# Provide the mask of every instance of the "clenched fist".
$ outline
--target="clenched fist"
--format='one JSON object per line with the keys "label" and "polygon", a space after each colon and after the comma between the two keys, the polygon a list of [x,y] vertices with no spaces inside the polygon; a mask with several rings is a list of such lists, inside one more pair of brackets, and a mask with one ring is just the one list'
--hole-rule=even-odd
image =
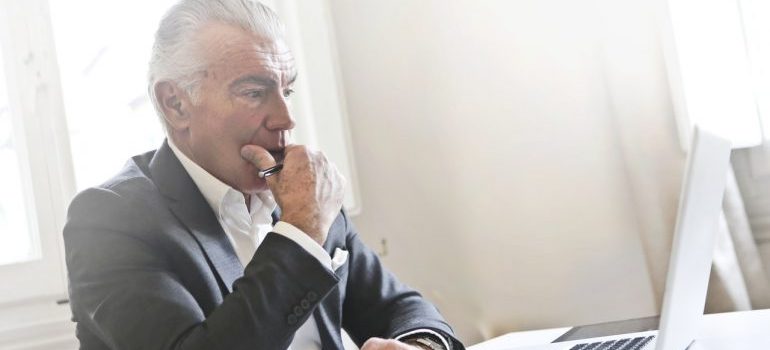
{"label": "clenched fist", "polygon": [[[283,169],[278,173],[266,178],[266,182],[282,212],[281,220],[291,224],[304,232],[321,245],[325,242],[329,229],[341,209],[344,195],[345,180],[338,170],[326,157],[322,152],[309,150],[306,146],[297,145],[290,145],[285,148],[284,152]],[[246,145],[241,150],[242,157],[254,164],[259,169],[265,169],[276,165],[276,161],[266,149],[253,145]]]}

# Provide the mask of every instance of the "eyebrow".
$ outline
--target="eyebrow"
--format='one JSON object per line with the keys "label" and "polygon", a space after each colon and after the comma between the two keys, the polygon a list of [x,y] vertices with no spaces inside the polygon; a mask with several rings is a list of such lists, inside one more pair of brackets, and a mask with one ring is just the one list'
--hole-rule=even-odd
{"label": "eyebrow", "polygon": [[[268,77],[257,75],[249,75],[237,79],[232,83],[230,85],[231,88],[235,87],[239,85],[249,83],[269,87],[273,87],[277,85],[276,80]],[[296,81],[298,73],[294,72],[290,77],[287,85],[292,85]]]}

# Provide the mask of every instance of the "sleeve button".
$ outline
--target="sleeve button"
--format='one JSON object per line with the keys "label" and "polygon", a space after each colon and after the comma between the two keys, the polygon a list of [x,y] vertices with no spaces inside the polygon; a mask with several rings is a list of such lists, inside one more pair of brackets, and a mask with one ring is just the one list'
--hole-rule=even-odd
{"label": "sleeve button", "polygon": [[292,326],[296,324],[298,320],[296,316],[293,314],[289,314],[287,320],[288,325]]}

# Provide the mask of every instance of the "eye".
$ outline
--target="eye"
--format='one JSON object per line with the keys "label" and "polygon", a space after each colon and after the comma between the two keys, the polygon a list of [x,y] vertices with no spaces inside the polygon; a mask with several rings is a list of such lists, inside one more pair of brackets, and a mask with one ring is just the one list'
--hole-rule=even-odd
{"label": "eye", "polygon": [[262,90],[248,90],[246,91],[245,91],[244,95],[250,98],[252,98],[256,99],[264,97],[264,91]]}
{"label": "eye", "polygon": [[283,93],[284,97],[287,98],[294,94],[296,92],[293,89],[289,88],[287,89],[285,89]]}

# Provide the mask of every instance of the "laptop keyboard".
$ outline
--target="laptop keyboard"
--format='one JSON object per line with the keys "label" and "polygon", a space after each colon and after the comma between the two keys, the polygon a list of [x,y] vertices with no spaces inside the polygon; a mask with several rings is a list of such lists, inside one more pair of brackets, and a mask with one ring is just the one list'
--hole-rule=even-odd
{"label": "laptop keyboard", "polygon": [[656,336],[652,335],[653,336],[620,339],[601,342],[588,343],[578,344],[572,347],[570,350],[641,350]]}

